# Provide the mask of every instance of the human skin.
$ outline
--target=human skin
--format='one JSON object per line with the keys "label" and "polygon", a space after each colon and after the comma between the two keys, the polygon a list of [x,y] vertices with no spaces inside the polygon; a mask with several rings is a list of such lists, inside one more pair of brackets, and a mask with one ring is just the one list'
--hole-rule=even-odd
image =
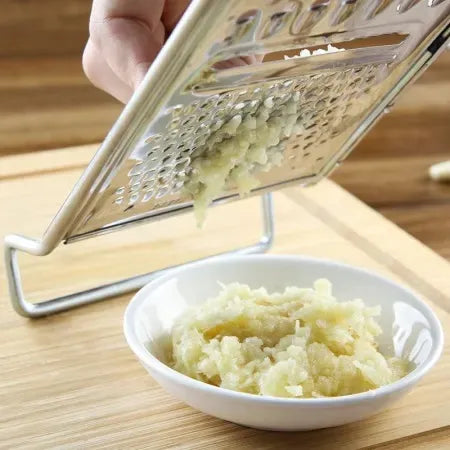
{"label": "human skin", "polygon": [[[83,67],[87,76],[94,85],[110,94],[125,104],[143,79],[149,68],[186,9],[191,0],[93,0],[89,26],[90,35],[83,56]],[[251,55],[247,56],[236,57],[216,63],[213,67],[220,70],[232,67],[258,63],[262,60],[262,55]]]}
{"label": "human skin", "polygon": [[90,35],[83,56],[83,67],[87,76],[94,85],[110,94],[122,102],[126,103],[143,78],[188,5],[190,0],[93,0],[89,26]]}

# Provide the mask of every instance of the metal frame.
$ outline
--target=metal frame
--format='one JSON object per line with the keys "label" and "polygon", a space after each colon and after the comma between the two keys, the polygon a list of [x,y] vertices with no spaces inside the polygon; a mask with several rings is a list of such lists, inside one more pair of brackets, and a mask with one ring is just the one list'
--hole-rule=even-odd
{"label": "metal frame", "polygon": [[[39,241],[17,235],[8,235],[5,239],[5,264],[11,301],[16,312],[24,317],[33,318],[42,317],[121,295],[137,290],[156,277],[165,272],[179,266],[173,266],[148,273],[119,280],[111,283],[37,303],[32,303],[26,300],[23,290],[17,252],[20,251],[37,256],[43,256],[47,254],[44,241]],[[263,233],[259,241],[252,245],[197,260],[211,259],[230,254],[242,254],[261,253],[266,251],[271,247],[274,237],[274,224],[272,200],[271,193],[262,195],[262,215]],[[194,261],[183,265],[194,264]]]}

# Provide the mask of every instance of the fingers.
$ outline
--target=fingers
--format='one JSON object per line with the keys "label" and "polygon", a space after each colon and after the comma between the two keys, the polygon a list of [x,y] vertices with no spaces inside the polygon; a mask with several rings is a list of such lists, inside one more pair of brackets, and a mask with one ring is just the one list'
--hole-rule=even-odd
{"label": "fingers", "polygon": [[165,37],[165,30],[161,20],[163,0],[135,0],[131,1],[119,0],[94,0],[90,24],[90,42],[87,47],[85,58],[85,69],[89,77],[93,78],[95,84],[123,101],[129,98],[130,94],[141,82],[151,64],[162,47]]}
{"label": "fingers", "polygon": [[[89,79],[98,87],[104,90],[123,102],[128,101],[134,91],[147,73],[149,67],[161,49],[167,36],[174,28],[189,4],[191,0],[94,0],[90,20],[90,37],[83,56],[83,67]],[[252,56],[245,56],[218,63],[216,68],[221,69],[257,63],[260,58]]]}
{"label": "fingers", "polygon": [[165,36],[164,27],[160,21],[155,30],[152,30],[144,23],[127,18],[113,18],[105,22],[95,25],[91,34],[91,38],[94,44],[99,50],[110,67],[113,71],[122,81],[133,89],[137,87],[146,71],[162,47]]}
{"label": "fingers", "polygon": [[143,22],[152,30],[156,29],[158,24],[161,20],[164,6],[164,0],[93,0],[93,3],[91,15],[91,24],[96,23],[104,22],[114,18],[127,18]]}
{"label": "fingers", "polygon": [[93,84],[97,87],[104,90],[120,101],[126,103],[132,95],[132,89],[116,76],[103,57],[102,53],[94,46],[91,39],[89,39],[83,54],[83,68],[86,75]]}

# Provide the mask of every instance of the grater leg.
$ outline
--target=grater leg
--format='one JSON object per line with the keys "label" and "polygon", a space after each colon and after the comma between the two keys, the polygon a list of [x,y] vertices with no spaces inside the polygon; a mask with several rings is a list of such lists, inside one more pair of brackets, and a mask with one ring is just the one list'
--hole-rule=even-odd
{"label": "grater leg", "polygon": [[[170,267],[145,274],[124,279],[108,284],[34,304],[25,300],[21,279],[20,271],[16,253],[20,251],[39,256],[43,256],[48,253],[44,248],[42,243],[22,236],[10,235],[5,238],[5,264],[11,301],[16,312],[24,317],[35,318],[46,316],[113,297],[119,296],[139,289],[153,279],[171,269],[195,262]],[[210,259],[228,255],[259,253],[267,251],[272,246],[274,235],[274,219],[271,193],[262,195],[262,210],[263,234],[259,242],[250,246],[215,255],[198,260]]]}

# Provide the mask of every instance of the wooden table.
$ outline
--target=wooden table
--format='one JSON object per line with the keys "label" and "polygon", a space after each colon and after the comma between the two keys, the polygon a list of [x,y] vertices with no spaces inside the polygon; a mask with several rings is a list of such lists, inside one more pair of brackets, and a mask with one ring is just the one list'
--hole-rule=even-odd
{"label": "wooden table", "polygon": [[[12,311],[6,292],[4,269],[0,266],[0,330],[0,448],[65,448],[237,449],[301,448],[309,449],[362,448],[442,449],[449,446],[450,408],[450,264],[329,180],[315,187],[304,190],[293,188],[275,194],[277,236],[273,252],[311,255],[335,259],[372,269],[402,282],[419,292],[437,313],[447,334],[445,352],[439,363],[417,388],[391,409],[365,421],[337,428],[303,433],[275,433],[252,430],[209,417],[184,405],[164,392],[135,360],[122,335],[122,316],[130,295],[44,319],[31,321],[18,316]],[[42,298],[176,263],[247,243],[256,238],[259,231],[259,199],[249,199],[210,210],[205,231],[197,231],[191,214],[66,246],[45,258],[21,257],[25,286],[30,298]],[[5,157],[0,168],[1,235],[11,232],[40,236],[94,151],[93,146]]]}
{"label": "wooden table", "polygon": [[[0,155],[31,152],[35,150],[97,142],[103,139],[122,107],[117,101],[91,85],[82,72],[81,54],[88,36],[88,21],[92,0],[3,0],[0,31]],[[332,176],[338,183],[442,255],[450,260],[450,185],[438,185],[427,179],[427,171],[430,164],[450,158],[450,76],[450,52],[444,52],[426,73],[402,95],[391,114],[382,119],[341,168]]]}

